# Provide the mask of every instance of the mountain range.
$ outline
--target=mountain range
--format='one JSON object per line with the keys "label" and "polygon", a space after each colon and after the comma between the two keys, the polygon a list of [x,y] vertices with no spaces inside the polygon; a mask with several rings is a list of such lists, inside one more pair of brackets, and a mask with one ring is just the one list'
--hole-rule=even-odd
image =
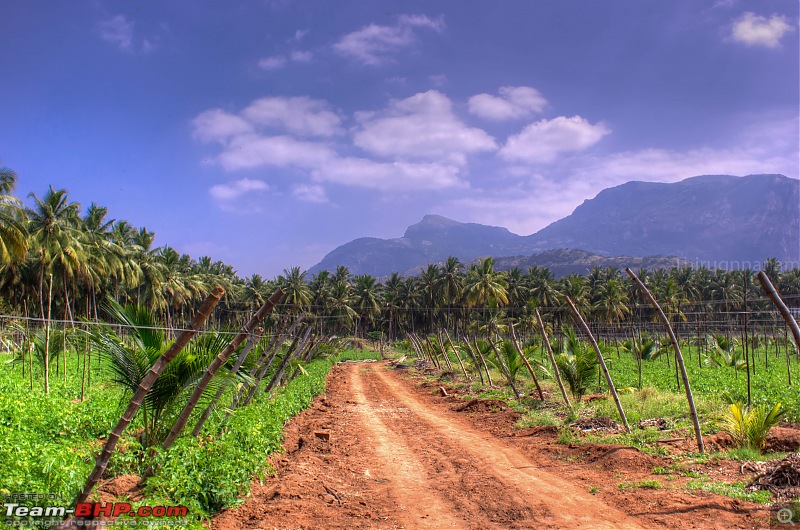
{"label": "mountain range", "polygon": [[[732,266],[732,260],[751,267],[769,257],[797,263],[800,258],[800,181],[779,174],[739,176],[708,175],[689,178],[676,183],[630,182],[606,189],[577,207],[572,214],[528,236],[516,235],[505,228],[471,223],[463,223],[437,215],[426,215],[420,222],[408,227],[403,237],[391,239],[359,238],[336,248],[310,269],[311,274],[345,265],[353,273],[384,277],[396,271],[412,276],[429,263],[443,262],[450,255],[468,263],[480,257],[491,256],[498,259],[497,268],[547,266],[557,273],[581,272],[595,266],[627,266],[651,268],[675,265],[678,258],[715,267]],[[650,257],[646,260],[618,260],[619,256]],[[552,252],[562,248],[581,252]]]}

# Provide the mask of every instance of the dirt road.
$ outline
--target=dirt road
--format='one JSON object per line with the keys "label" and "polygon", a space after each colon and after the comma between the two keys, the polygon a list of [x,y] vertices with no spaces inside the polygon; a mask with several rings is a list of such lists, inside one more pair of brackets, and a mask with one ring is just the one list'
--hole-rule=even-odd
{"label": "dirt road", "polygon": [[645,467],[633,473],[651,473],[653,457],[621,448],[603,451],[571,448],[565,458],[543,431],[544,441],[530,434],[525,439],[509,428],[514,414],[506,411],[464,413],[464,401],[455,404],[420,388],[405,375],[380,363],[339,365],[332,371],[326,395],[289,425],[286,434],[286,454],[275,459],[277,475],[254,487],[252,497],[241,507],[218,514],[211,525],[214,529],[378,528],[493,529],[520,528],[711,528],[721,523],[727,527],[759,528],[766,518],[766,511],[722,497],[681,492],[621,491],[616,486],[625,476],[623,467]]}

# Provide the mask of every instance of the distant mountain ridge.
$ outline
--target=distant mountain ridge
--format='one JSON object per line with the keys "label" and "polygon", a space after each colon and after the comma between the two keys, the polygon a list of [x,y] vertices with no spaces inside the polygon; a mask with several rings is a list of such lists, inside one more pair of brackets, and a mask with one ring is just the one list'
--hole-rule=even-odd
{"label": "distant mountain ridge", "polygon": [[[403,237],[394,239],[360,238],[336,248],[309,270],[313,273],[346,265],[353,274],[368,274],[381,277],[396,272],[414,274],[429,263],[443,262],[449,256],[457,256],[463,263],[485,256],[504,258],[497,265],[527,256],[536,261],[535,253],[545,262],[555,256],[544,251],[558,249],[577,249],[587,251],[586,255],[558,254],[564,262],[551,262],[554,267],[583,267],[579,263],[614,256],[671,256],[709,264],[732,261],[758,263],[769,257],[796,262],[800,259],[800,181],[780,175],[751,175],[744,177],[724,175],[707,175],[686,179],[676,183],[629,182],[600,192],[595,198],[587,200],[570,215],[529,236],[520,236],[504,228],[471,223],[463,223],[437,215],[426,215],[419,223],[409,226]],[[578,260],[570,266],[569,259]]]}

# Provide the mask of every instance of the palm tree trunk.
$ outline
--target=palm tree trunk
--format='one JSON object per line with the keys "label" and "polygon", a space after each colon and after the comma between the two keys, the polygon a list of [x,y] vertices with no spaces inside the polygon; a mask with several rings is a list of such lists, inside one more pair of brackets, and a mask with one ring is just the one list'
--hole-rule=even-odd
{"label": "palm tree trunk", "polygon": [[[447,366],[448,370],[452,371],[452,365],[450,361],[440,343],[440,347],[439,351],[441,352],[444,359],[444,364]],[[429,336],[426,335],[426,341],[433,355],[438,359],[438,354],[437,350],[433,345],[431,341]]]}
{"label": "palm tree trunk", "polygon": [[[269,346],[265,349],[261,359],[256,364],[250,372],[251,377],[255,376],[254,382],[242,404],[238,405],[240,399],[244,391],[244,389],[237,395],[230,407],[231,411],[241,406],[246,406],[252,400],[275,357],[280,349],[282,337],[292,336],[297,326],[303,321],[303,317],[297,318],[284,335],[283,330],[288,323],[288,315],[281,328],[276,334]],[[231,415],[230,410],[226,415],[224,421]]]}
{"label": "palm tree trunk", "polygon": [[[319,347],[324,341],[317,340],[313,335],[311,341],[307,348],[306,353],[302,357],[300,361],[301,363],[306,364],[312,360]],[[302,365],[298,364],[291,376],[285,380],[287,384],[291,382],[301,371],[301,366]]]}
{"label": "palm tree trunk", "polygon": [[50,274],[47,319],[45,325],[45,341],[44,364],[44,377],[45,393],[49,394],[50,387],[49,382],[50,341],[50,324],[52,305],[52,274]]}
{"label": "palm tree trunk", "polygon": [[466,339],[462,339],[466,346],[466,350],[473,362],[481,382],[482,387],[485,383],[483,373],[480,368],[478,360],[473,353],[471,349],[467,340]]}
{"label": "palm tree trunk", "polygon": [[[198,332],[224,293],[222,287],[215,287],[202,306],[188,328],[180,334],[170,348],[161,355],[151,368],[147,375],[142,379],[127,408],[110,434],[102,452],[97,459],[95,467],[89,476],[82,491],[75,500],[75,504],[85,502],[96,484],[102,476],[116,447],[117,442],[140,408],[145,396],[168,363],[172,361],[178,354]],[[70,520],[66,520],[58,529],[65,530],[71,527]]]}

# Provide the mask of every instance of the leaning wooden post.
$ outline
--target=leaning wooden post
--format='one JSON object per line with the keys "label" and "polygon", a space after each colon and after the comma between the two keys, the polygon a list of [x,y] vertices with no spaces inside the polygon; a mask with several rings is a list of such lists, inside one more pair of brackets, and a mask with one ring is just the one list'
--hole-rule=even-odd
{"label": "leaning wooden post", "polygon": [[679,366],[688,403],[693,422],[699,452],[703,453],[705,448],[698,417],[693,398],[687,373],[685,367],[683,357],[681,353],[678,341],[670,324],[665,314],[651,293],[643,283],[630,268],[626,268],[625,271],[643,292],[656,311],[664,326],[669,336],[676,354],[676,362]]}
{"label": "leaning wooden post", "polygon": [[620,416],[627,432],[632,432],[629,426],[617,392],[598,345],[588,326],[569,297],[565,297],[568,304],[574,316],[576,321],[587,335],[596,353],[600,366],[613,397]]}
{"label": "leaning wooden post", "polygon": [[469,355],[473,362],[480,379],[481,385],[482,387],[485,383],[484,380],[483,373],[480,368],[479,361],[470,348],[467,340],[463,340],[466,344],[465,349],[468,355]]}
{"label": "leaning wooden post", "polygon": [[185,426],[204,391],[219,369],[252,331],[256,329],[261,322],[274,307],[283,297],[285,292],[279,287],[269,298],[235,337],[231,340],[223,351],[214,359],[198,382],[192,394],[162,444],[162,449],[168,450],[180,434]]}
{"label": "leaning wooden post", "polygon": [[[469,376],[458,352],[446,328],[445,327],[444,331],[448,341],[449,342],[454,353],[461,367],[466,379],[469,379]],[[441,335],[440,337],[440,344],[441,342]]]}
{"label": "leaning wooden post", "polygon": [[295,339],[294,346],[289,349],[279,365],[278,366],[274,375],[265,388],[264,392],[268,393],[274,388],[279,385],[283,377],[286,367],[292,360],[300,355],[304,350],[311,336],[312,326],[309,325],[302,339],[296,340]]}
{"label": "leaning wooden post", "polygon": [[[439,345],[439,349],[444,359],[445,363],[450,371],[453,371],[453,367],[448,356],[447,355],[445,350],[441,342],[441,337],[438,333],[437,338]],[[426,334],[426,340],[430,347],[433,352],[437,351],[433,344],[429,337]]]}
{"label": "leaning wooden post", "polygon": [[797,352],[800,352],[800,328],[790,311],[777,292],[766,273],[762,269],[757,276],[763,289],[779,311],[784,320],[792,332]]}
{"label": "leaning wooden post", "polygon": [[[263,328],[259,328],[256,332],[251,334],[250,338],[237,359],[230,371],[232,375],[236,375],[252,349],[261,339],[263,332]],[[192,436],[198,436],[200,433],[204,424],[210,416],[219,400],[225,391],[225,387],[221,386],[218,390],[215,396],[206,408],[192,431]]]}
{"label": "leaning wooden post", "polygon": [[[94,487],[102,476],[115,449],[117,442],[140,408],[145,396],[165,368],[199,331],[226,291],[217,285],[212,291],[197,312],[194,318],[187,329],[183,330],[172,345],[165,351],[153,365],[147,375],[142,379],[127,408],[116,426],[109,435],[108,439],[101,453],[96,462],[96,466],[88,478],[82,491],[75,500],[75,504],[86,502]],[[71,519],[64,522],[59,528],[65,529],[70,527]]]}
{"label": "leaning wooden post", "polygon": [[511,340],[518,354],[522,360],[531,375],[538,393],[541,401],[544,401],[544,396],[536,375],[532,367],[527,359],[523,353],[520,347],[515,334],[513,325],[509,325],[511,333]]}
{"label": "leaning wooden post", "polygon": [[[280,341],[284,335],[288,337],[292,336],[296,327],[300,325],[304,318],[303,316],[296,319],[285,333],[284,332],[289,316],[285,319],[281,327],[263,353],[261,357],[248,374],[255,379],[250,387],[245,386],[238,392],[233,401],[223,420],[223,425],[228,419],[233,411],[242,406],[247,406],[254,397],[258,389],[268,370],[281,347]],[[240,406],[240,400],[246,391],[247,393]]]}
{"label": "leaning wooden post", "polygon": [[556,379],[560,389],[562,396],[570,411],[574,410],[568,396],[562,380],[560,374],[549,340],[546,329],[538,309],[535,312],[538,322],[538,323],[542,330],[543,341],[547,353],[552,365]]}
{"label": "leaning wooden post", "polygon": [[[476,336],[473,340],[475,348],[474,352],[475,351],[481,362],[483,366],[487,376],[487,378],[490,388],[494,388],[488,366],[482,353],[480,350],[477,340]],[[467,338],[467,345],[469,346],[468,336]]]}

